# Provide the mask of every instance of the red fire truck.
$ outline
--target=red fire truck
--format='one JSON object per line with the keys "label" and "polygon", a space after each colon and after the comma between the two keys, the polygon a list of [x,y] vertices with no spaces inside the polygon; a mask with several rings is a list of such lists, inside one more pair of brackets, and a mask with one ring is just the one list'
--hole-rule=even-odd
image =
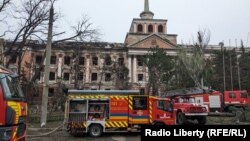
{"label": "red fire truck", "polygon": [[175,90],[164,92],[166,93],[160,94],[162,95],[161,97],[169,98],[170,99],[175,101],[174,104],[174,108],[176,112],[177,110],[177,119],[179,119],[178,123],[183,123],[188,122],[191,120],[195,121],[195,120],[200,124],[202,125],[206,123],[208,112],[208,107],[202,103],[200,103],[196,102],[196,97],[195,97],[186,93],[189,91],[182,89],[178,89],[180,90]]}
{"label": "red fire truck", "polygon": [[[82,133],[83,132],[89,133],[91,136],[96,137],[100,136],[104,132],[118,132],[127,131],[125,132],[134,131],[139,131],[141,125],[164,125],[183,124],[183,117],[188,116],[184,114],[183,115],[182,111],[175,110],[173,101],[167,98],[161,98],[152,96],[140,95],[140,91],[134,90],[110,90],[106,91],[102,90],[68,90],[68,97],[66,102],[65,117],[65,121],[67,124],[68,131],[72,134]],[[191,112],[189,110],[190,116],[193,116]]]}
{"label": "red fire truck", "polygon": [[27,104],[18,81],[18,77],[12,72],[2,67],[0,67],[0,140],[3,141],[25,141],[26,129],[27,117],[26,119],[27,113]]}
{"label": "red fire truck", "polygon": [[238,108],[242,108],[245,109],[243,108],[250,106],[250,97],[246,90],[236,90],[232,91],[225,91],[224,94],[224,109],[225,107],[227,111],[231,106]]}
{"label": "red fire truck", "polygon": [[209,112],[214,112],[219,111],[217,112],[229,111],[230,107],[242,108],[243,109],[246,107],[250,106],[250,97],[246,90],[225,91],[223,95],[221,92],[213,90],[206,89],[192,88],[191,89],[187,89],[183,90],[182,94],[185,95],[187,95],[195,97],[195,101],[198,103],[206,105],[207,108]]}

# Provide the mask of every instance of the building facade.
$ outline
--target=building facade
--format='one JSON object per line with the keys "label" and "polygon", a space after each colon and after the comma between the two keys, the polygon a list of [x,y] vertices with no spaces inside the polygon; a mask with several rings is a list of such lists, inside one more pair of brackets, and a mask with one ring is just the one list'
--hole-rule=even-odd
{"label": "building facade", "polygon": [[[92,43],[80,42],[69,42],[71,41],[55,44],[53,44],[52,49],[50,66],[49,81],[50,85],[49,92],[49,97],[55,97],[55,101],[59,90],[63,86],[69,88],[96,90],[133,89],[141,90],[141,93],[145,93],[149,76],[148,75],[148,68],[143,63],[143,58],[149,51],[150,47],[157,47],[164,48],[167,54],[172,55],[176,55],[176,51],[174,47],[177,45],[177,35],[168,33],[167,19],[154,19],[154,13],[150,11],[148,0],[145,0],[144,9],[140,14],[140,18],[133,19],[129,30],[123,43],[91,42]],[[31,99],[36,103],[41,102],[42,89],[44,82],[43,66],[45,65],[45,44],[41,44],[33,40],[25,49],[22,60],[21,70],[27,80],[35,79],[36,90],[27,88],[28,95],[27,97]],[[9,67],[14,70],[17,69],[17,60],[14,60]],[[3,52],[3,41],[0,41],[1,54]],[[7,58],[1,58],[1,63],[9,59]],[[214,46],[215,49],[219,49],[219,46]]]}

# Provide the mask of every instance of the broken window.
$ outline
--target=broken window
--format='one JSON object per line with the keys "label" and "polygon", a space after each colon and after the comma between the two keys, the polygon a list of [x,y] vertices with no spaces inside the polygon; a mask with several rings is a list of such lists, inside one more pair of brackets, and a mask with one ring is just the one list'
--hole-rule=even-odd
{"label": "broken window", "polygon": [[42,64],[42,59],[43,59],[41,55],[37,55],[39,56],[36,56],[36,64],[38,65]]}
{"label": "broken window", "polygon": [[68,81],[69,79],[69,73],[64,73],[63,77],[63,81],[64,80]]}
{"label": "broken window", "polygon": [[92,73],[91,78],[92,81],[97,81],[97,73]]}
{"label": "broken window", "polygon": [[55,72],[50,72],[49,76],[49,80],[55,80]]}
{"label": "broken window", "polygon": [[15,64],[17,60],[17,56],[15,55],[11,58],[10,59],[10,63]]}
{"label": "broken window", "polygon": [[79,72],[78,75],[78,80],[83,80],[83,72]]}
{"label": "broken window", "polygon": [[50,64],[56,64],[56,56],[51,56]]}
{"label": "broken window", "polygon": [[143,66],[143,57],[142,56],[138,56],[137,58],[137,62],[138,66]]}
{"label": "broken window", "polygon": [[118,58],[118,63],[121,67],[124,63],[124,58]]}
{"label": "broken window", "polygon": [[119,79],[122,80],[126,79],[125,78],[125,77],[124,73],[119,73],[118,76],[119,74]]}
{"label": "broken window", "polygon": [[64,59],[64,64],[66,65],[70,65],[70,56],[65,56]]}
{"label": "broken window", "polygon": [[54,95],[54,88],[49,88],[48,92],[48,96],[51,97],[55,96]]}
{"label": "broken window", "polygon": [[143,81],[143,74],[138,74],[138,81]]}
{"label": "broken window", "polygon": [[92,57],[92,63],[94,66],[98,65],[98,57]]}
{"label": "broken window", "polygon": [[143,95],[145,94],[145,88],[141,88],[140,90],[140,94]]}
{"label": "broken window", "polygon": [[110,64],[111,66],[111,57],[107,55],[105,58],[105,64],[109,66]]}
{"label": "broken window", "polygon": [[83,57],[79,57],[79,65],[84,65],[85,63],[85,58]]}
{"label": "broken window", "polygon": [[111,81],[111,74],[110,73],[106,73],[105,76],[105,81]]}

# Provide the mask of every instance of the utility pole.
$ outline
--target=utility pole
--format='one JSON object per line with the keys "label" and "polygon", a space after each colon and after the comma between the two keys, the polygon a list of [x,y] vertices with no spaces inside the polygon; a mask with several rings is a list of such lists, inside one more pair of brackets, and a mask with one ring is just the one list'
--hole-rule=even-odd
{"label": "utility pole", "polygon": [[41,127],[42,127],[46,126],[47,118],[47,111],[48,97],[49,81],[49,71],[50,67],[51,53],[52,35],[53,29],[53,18],[54,14],[53,3],[50,9],[49,18],[48,36],[48,37],[46,49],[46,59],[45,70],[44,79],[43,92],[42,99],[41,116]]}
{"label": "utility pole", "polygon": [[225,63],[224,50],[224,44],[225,43],[221,42],[219,44],[221,47],[223,59],[222,62],[223,60],[223,67],[222,65],[223,69],[223,94],[226,89],[225,73]]}
{"label": "utility pole", "polygon": [[233,79],[232,70],[233,72],[232,67],[232,56],[230,52],[230,73],[231,87],[232,92],[234,88],[233,87]]}
{"label": "utility pole", "polygon": [[[238,76],[238,80],[239,90],[241,90],[241,82],[240,78],[241,80],[240,72],[240,68],[239,64],[238,55],[236,56],[237,62],[237,68]],[[239,55],[239,57],[240,57],[240,56]]]}

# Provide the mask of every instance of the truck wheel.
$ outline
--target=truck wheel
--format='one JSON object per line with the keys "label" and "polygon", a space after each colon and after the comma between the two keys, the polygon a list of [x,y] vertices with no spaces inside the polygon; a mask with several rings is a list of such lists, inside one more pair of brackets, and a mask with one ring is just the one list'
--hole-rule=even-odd
{"label": "truck wheel", "polygon": [[176,117],[177,119],[176,120],[178,125],[182,125],[182,124],[186,123],[186,119],[185,115],[181,112],[178,112]]}
{"label": "truck wheel", "polygon": [[207,117],[206,116],[202,116],[197,118],[199,126],[200,125],[205,125],[207,121]]}
{"label": "truck wheel", "polygon": [[92,125],[91,124],[89,131],[90,136],[93,137],[97,137],[101,136],[101,135],[103,131],[101,126],[96,124]]}

